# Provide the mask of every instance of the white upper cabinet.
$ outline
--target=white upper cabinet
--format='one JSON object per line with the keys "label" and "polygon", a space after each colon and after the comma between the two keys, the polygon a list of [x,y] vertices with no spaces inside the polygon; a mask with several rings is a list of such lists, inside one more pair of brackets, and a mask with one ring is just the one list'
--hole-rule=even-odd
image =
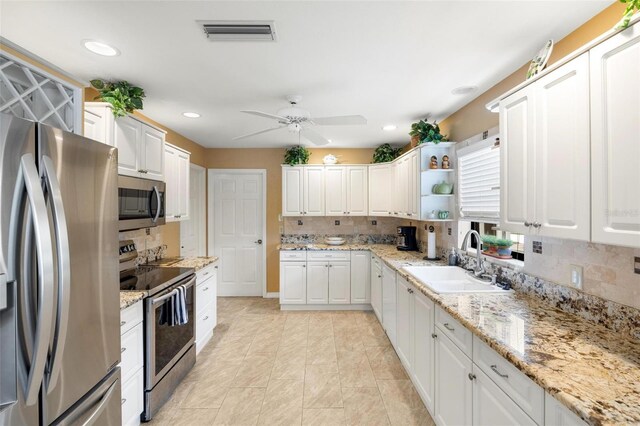
{"label": "white upper cabinet", "polygon": [[353,216],[368,216],[368,173],[367,166],[348,166],[346,169],[347,184],[346,185],[346,204],[348,215]]}
{"label": "white upper cabinet", "polygon": [[589,211],[590,201],[589,138],[589,72],[588,55],[584,54],[540,79],[535,85],[535,168],[535,213],[534,234],[588,241],[590,236],[590,216]]}
{"label": "white upper cabinet", "polygon": [[590,232],[589,217],[590,202],[589,189],[589,80],[588,55],[584,54],[551,72],[537,81],[502,100],[500,104],[500,125],[503,141],[501,149],[501,229],[514,232],[589,241]]}
{"label": "white upper cabinet", "polygon": [[323,166],[309,166],[303,168],[304,172],[303,187],[303,197],[304,215],[311,216],[325,216],[324,167]]}
{"label": "white upper cabinet", "polygon": [[347,214],[347,168],[340,166],[330,166],[325,169],[325,192],[326,196],[325,205],[325,212],[327,216],[342,216]]}
{"label": "white upper cabinet", "polygon": [[101,102],[85,102],[84,136],[118,148],[118,174],[163,181],[165,177],[164,155],[165,132],[132,116],[114,118],[110,104]]}
{"label": "white upper cabinet", "polygon": [[414,150],[408,155],[406,168],[407,172],[407,212],[407,217],[412,218],[419,219],[420,215],[420,167],[419,163],[420,159],[419,150]]}
{"label": "white upper cabinet", "polygon": [[392,174],[392,165],[387,163],[368,166],[368,205],[369,215],[374,216],[386,216],[391,214],[391,206]]}
{"label": "white upper cabinet", "polygon": [[165,144],[163,163],[165,167],[166,181],[166,193],[165,214],[167,222],[182,220],[187,220],[189,217],[189,198],[190,160],[190,153],[179,148],[169,144]]}
{"label": "white upper cabinet", "polygon": [[303,167],[298,167],[282,166],[282,216],[302,216],[304,212],[303,201]]}
{"label": "white upper cabinet", "polygon": [[638,113],[640,109],[640,39],[640,24],[636,24],[602,43],[590,50],[591,94],[591,143],[592,241],[600,243],[640,247],[640,121]]}

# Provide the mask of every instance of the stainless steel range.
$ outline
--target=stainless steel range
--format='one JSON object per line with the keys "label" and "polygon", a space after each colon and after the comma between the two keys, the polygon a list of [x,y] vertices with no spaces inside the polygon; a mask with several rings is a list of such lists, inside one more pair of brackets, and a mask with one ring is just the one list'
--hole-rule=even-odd
{"label": "stainless steel range", "polygon": [[[196,276],[193,268],[172,268],[143,265],[121,271],[120,290],[146,291],[148,295],[144,301],[145,353],[145,395],[143,421],[149,421],[159,410],[195,363],[195,290]],[[185,324],[173,325],[163,319],[167,312],[172,310],[176,295],[180,286],[186,287],[186,310],[188,319]],[[135,258],[129,251],[128,256]]]}

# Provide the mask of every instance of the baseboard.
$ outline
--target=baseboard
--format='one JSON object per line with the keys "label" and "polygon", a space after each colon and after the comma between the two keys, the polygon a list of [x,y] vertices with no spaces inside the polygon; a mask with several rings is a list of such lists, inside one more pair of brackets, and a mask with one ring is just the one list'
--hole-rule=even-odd
{"label": "baseboard", "polygon": [[267,292],[264,298],[279,298],[279,292]]}
{"label": "baseboard", "polygon": [[294,304],[281,304],[281,310],[286,311],[286,310],[295,311],[320,311],[324,310],[337,311],[349,310],[366,311],[371,311],[372,309],[371,304]]}

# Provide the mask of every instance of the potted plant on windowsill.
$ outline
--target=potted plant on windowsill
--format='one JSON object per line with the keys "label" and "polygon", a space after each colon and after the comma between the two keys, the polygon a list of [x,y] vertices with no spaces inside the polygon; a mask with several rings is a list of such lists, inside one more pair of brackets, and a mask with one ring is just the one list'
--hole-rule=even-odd
{"label": "potted plant on windowsill", "polygon": [[482,253],[489,256],[500,258],[511,258],[512,251],[511,248],[514,243],[512,240],[499,238],[495,236],[489,235],[485,235],[481,237],[482,241]]}

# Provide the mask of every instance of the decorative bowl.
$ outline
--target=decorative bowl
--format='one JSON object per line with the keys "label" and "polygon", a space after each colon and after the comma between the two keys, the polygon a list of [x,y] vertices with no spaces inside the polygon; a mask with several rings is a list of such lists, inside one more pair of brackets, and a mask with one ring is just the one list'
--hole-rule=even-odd
{"label": "decorative bowl", "polygon": [[336,156],[332,154],[329,154],[323,157],[323,163],[326,165],[332,165],[337,164],[337,158]]}

